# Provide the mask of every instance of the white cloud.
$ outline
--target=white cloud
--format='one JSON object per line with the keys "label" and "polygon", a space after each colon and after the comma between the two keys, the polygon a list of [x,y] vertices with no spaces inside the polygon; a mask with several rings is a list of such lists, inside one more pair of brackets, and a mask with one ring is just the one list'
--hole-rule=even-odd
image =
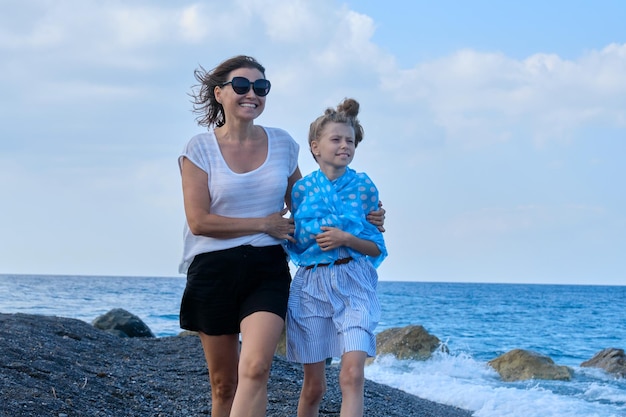
{"label": "white cloud", "polygon": [[623,98],[626,91],[626,56],[625,45],[609,45],[601,51],[593,51],[574,61],[565,60],[555,55],[538,54],[521,61],[498,54],[466,50],[429,62],[421,63],[412,69],[384,74],[382,88],[390,93],[398,104],[408,105],[412,103],[423,105],[432,111],[432,123],[442,126],[447,131],[447,140],[462,146],[477,146],[514,139],[513,131],[526,132],[528,136],[516,139],[534,139],[539,146],[547,141],[567,139],[581,126],[597,123],[606,123],[619,127],[624,127],[626,108]]}
{"label": "white cloud", "polygon": [[180,15],[179,22],[183,39],[186,39],[192,42],[196,43],[201,41],[209,35],[209,27],[204,20],[202,14],[202,7],[198,4],[193,4],[183,9]]}
{"label": "white cloud", "polygon": [[335,12],[326,0],[314,3],[299,0],[287,2],[281,1],[253,1],[241,0],[237,5],[264,22],[265,30],[268,37],[268,42],[276,42],[282,44],[304,46],[315,43],[324,33],[317,19],[312,17],[319,16],[322,11],[328,13],[331,21]]}

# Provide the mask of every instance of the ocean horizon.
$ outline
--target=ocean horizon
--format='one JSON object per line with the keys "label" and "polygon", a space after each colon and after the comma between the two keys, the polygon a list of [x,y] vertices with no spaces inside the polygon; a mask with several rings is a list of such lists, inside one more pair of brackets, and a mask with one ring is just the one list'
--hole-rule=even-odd
{"label": "ocean horizon", "polygon": [[[581,368],[580,364],[605,348],[626,348],[626,330],[623,308],[626,303],[626,286],[545,284],[471,283],[404,281],[379,281],[378,293],[383,313],[376,333],[389,328],[420,325],[445,343],[450,353],[437,352],[427,361],[398,360],[392,357],[379,357],[365,369],[367,378],[402,390],[426,399],[470,410],[476,417],[571,417],[611,417],[626,416],[626,381],[594,368]],[[0,312],[49,315],[79,319],[90,323],[97,317],[114,308],[123,308],[141,318],[158,338],[179,334],[178,313],[185,277],[150,277],[35,275],[0,274]],[[572,381],[554,381],[534,380],[504,383],[486,362],[518,347],[551,357],[556,364],[570,367],[573,371]]]}

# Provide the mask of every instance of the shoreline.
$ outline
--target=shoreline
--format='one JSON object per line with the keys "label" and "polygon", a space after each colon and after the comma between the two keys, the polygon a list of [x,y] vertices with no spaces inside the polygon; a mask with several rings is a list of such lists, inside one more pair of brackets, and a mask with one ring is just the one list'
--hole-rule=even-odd
{"label": "shoreline", "polygon": [[[100,330],[81,320],[52,316],[0,313],[0,395],[3,399],[0,409],[0,415],[23,417],[50,415],[65,417],[84,415],[120,417],[193,416],[210,415],[210,386],[201,346],[197,336],[172,336],[153,338],[120,338]],[[471,417],[470,411],[429,401],[385,385],[365,380],[365,415],[369,417]],[[301,366],[275,355],[268,386],[268,417],[295,417],[302,378]],[[320,408],[320,415],[338,416],[341,399],[338,383],[338,366],[328,366],[327,371],[328,389]]]}

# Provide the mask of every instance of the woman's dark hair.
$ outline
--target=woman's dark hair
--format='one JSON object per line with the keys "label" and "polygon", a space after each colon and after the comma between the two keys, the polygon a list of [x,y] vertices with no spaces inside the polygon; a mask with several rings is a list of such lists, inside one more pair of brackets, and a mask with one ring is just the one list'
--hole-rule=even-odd
{"label": "woman's dark hair", "polygon": [[191,95],[193,106],[193,112],[198,115],[196,120],[199,125],[209,127],[212,125],[219,127],[224,125],[226,120],[222,105],[218,103],[215,97],[214,90],[216,86],[221,86],[230,80],[227,78],[232,71],[242,68],[250,68],[259,70],[265,78],[265,68],[253,57],[242,55],[227,59],[210,71],[207,71],[201,66],[194,71],[194,75],[199,84],[193,86]]}
{"label": "woman's dark hair", "polygon": [[355,100],[351,98],[346,98],[338,105],[336,109],[328,108],[325,110],[324,114],[311,123],[309,133],[308,141],[309,145],[313,142],[318,140],[323,129],[329,122],[340,123],[344,123],[352,127],[355,133],[355,149],[362,140],[363,140],[364,130],[357,117],[360,107],[359,103]]}

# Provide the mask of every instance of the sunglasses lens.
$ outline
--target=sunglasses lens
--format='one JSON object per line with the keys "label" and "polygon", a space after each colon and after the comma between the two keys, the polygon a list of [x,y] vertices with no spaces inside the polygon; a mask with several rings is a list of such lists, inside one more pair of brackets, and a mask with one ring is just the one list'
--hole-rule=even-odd
{"label": "sunglasses lens", "polygon": [[240,95],[246,94],[250,89],[251,85],[256,95],[261,97],[265,96],[269,93],[271,86],[270,82],[265,79],[257,79],[254,83],[250,82],[247,78],[243,77],[233,77],[232,81],[228,82],[232,85],[234,92]]}
{"label": "sunglasses lens", "polygon": [[254,82],[253,88],[256,95],[261,97],[265,96],[269,93],[271,86],[271,82],[270,84],[269,80],[263,79],[259,79]]}
{"label": "sunglasses lens", "polygon": [[246,94],[249,91],[251,83],[250,82],[247,78],[241,77],[234,77],[232,80],[232,87],[235,92],[236,93],[240,95]]}

